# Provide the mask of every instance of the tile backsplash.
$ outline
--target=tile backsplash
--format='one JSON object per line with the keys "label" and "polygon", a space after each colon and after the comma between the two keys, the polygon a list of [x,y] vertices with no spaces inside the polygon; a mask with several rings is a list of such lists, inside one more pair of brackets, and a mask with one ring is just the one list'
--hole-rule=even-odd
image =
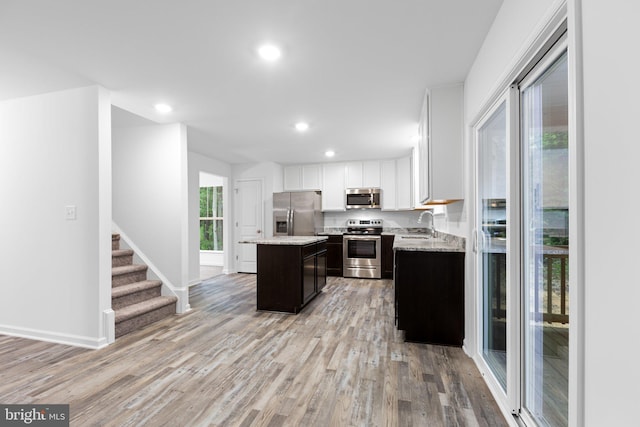
{"label": "tile backsplash", "polygon": [[[324,224],[325,232],[337,231],[337,229],[345,229],[347,220],[350,219],[383,219],[383,228],[387,230],[396,229],[426,229],[430,227],[431,218],[424,215],[422,223],[417,223],[422,210],[404,211],[394,211],[368,210],[365,209],[361,210],[352,210],[344,212],[324,212]],[[441,232],[454,234],[464,236],[458,226],[464,219],[464,212],[463,203],[454,203],[447,205],[434,205],[431,209],[434,213],[435,225],[435,229]]]}

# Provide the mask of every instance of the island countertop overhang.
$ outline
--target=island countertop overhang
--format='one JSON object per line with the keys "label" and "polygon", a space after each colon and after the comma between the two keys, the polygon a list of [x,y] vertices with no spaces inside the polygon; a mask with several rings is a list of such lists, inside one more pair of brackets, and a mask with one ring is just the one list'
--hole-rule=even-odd
{"label": "island countertop overhang", "polygon": [[284,245],[301,246],[327,241],[329,236],[276,236],[274,237],[241,240],[237,243],[246,244],[271,245]]}

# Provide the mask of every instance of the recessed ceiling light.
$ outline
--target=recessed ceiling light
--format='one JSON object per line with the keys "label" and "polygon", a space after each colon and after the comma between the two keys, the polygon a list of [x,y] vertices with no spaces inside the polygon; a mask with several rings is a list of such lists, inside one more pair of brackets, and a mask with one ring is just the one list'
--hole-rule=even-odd
{"label": "recessed ceiling light", "polygon": [[172,111],[172,107],[170,105],[162,103],[159,103],[154,106],[157,112],[164,113],[168,113]]}
{"label": "recessed ceiling light", "polygon": [[295,124],[295,129],[300,132],[304,132],[308,130],[309,128],[309,124],[305,122],[299,122]]}
{"label": "recessed ceiling light", "polygon": [[335,152],[331,150],[329,150],[325,152],[325,156],[328,157],[333,157],[335,154]]}
{"label": "recessed ceiling light", "polygon": [[263,44],[258,49],[258,53],[262,59],[272,62],[278,60],[281,56],[281,49],[276,46],[272,44]]}

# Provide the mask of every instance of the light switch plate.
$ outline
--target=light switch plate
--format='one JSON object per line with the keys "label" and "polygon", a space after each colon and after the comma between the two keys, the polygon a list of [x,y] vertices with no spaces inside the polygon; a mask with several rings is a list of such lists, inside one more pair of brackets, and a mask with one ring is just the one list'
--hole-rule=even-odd
{"label": "light switch plate", "polygon": [[75,205],[68,205],[70,206],[65,206],[65,216],[66,220],[76,220],[77,218],[77,210]]}

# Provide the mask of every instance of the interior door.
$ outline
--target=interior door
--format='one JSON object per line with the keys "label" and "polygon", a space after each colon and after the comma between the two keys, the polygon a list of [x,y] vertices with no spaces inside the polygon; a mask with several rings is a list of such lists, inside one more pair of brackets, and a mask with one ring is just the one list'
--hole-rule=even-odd
{"label": "interior door", "polygon": [[[263,201],[262,180],[237,180],[235,185],[236,205],[235,215],[236,219],[236,235],[238,240],[253,239],[263,237],[263,224],[264,220],[263,211]],[[257,248],[255,244],[236,244],[236,257],[237,271],[247,273],[257,273]]]}

